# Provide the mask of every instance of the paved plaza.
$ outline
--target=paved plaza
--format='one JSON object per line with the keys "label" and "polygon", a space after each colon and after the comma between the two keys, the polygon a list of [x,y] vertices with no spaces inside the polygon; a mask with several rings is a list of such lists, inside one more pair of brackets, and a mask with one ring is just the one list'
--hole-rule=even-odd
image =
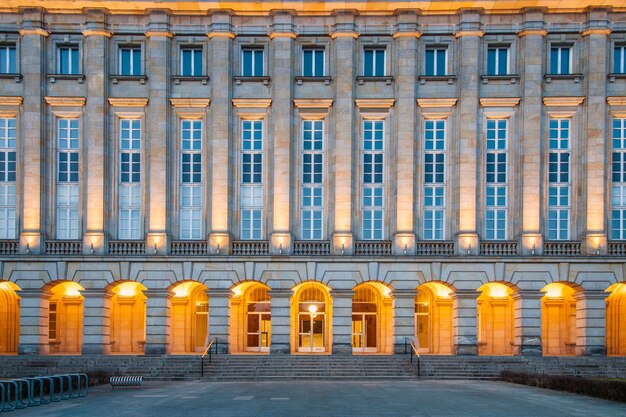
{"label": "paved plaza", "polygon": [[500,382],[482,381],[427,381],[336,382],[316,381],[252,382],[149,382],[141,389],[112,389],[108,385],[92,388],[88,397],[18,411],[10,414],[16,416],[60,417],[77,416],[166,416],[171,417],[220,416],[246,417],[261,416],[319,417],[342,416],[356,417],[415,416],[486,417],[490,416],[507,417],[563,417],[567,416],[604,417],[626,416],[626,404]]}

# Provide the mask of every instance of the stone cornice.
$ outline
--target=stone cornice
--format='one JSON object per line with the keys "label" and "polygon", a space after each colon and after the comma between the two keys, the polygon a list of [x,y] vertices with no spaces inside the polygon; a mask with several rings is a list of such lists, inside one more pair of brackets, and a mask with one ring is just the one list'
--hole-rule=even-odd
{"label": "stone cornice", "polygon": [[330,35],[332,39],[334,39],[342,37],[350,37],[354,39],[357,39],[359,36],[360,35],[356,32],[352,31],[348,32],[335,32]]}
{"label": "stone cornice", "polygon": [[93,36],[103,36],[109,38],[112,36],[112,33],[108,31],[104,30],[90,29],[86,29],[88,30],[83,30],[82,33],[84,37]]}
{"label": "stone cornice", "polygon": [[45,99],[46,103],[51,106],[79,107],[84,106],[86,102],[86,97],[64,97],[46,96]]}
{"label": "stone cornice", "polygon": [[49,32],[43,29],[39,28],[25,28],[19,30],[19,34],[22,36],[31,35],[37,35],[45,37],[49,36]]}
{"label": "stone cornice", "polygon": [[210,39],[220,37],[226,37],[224,38],[234,39],[237,35],[232,32],[219,31],[215,31],[213,32],[208,32],[207,35]]}
{"label": "stone cornice", "polygon": [[421,99],[417,99],[417,103],[419,107],[426,108],[449,108],[455,106],[456,102],[457,102],[457,98],[423,98]]}
{"label": "stone cornice", "polygon": [[459,38],[469,36],[475,36],[480,37],[484,36],[485,32],[480,30],[463,30],[455,32],[454,37]]}
{"label": "stone cornice", "polygon": [[23,100],[24,99],[20,96],[0,96],[0,106],[18,106],[22,104]]}
{"label": "stone cornice", "polygon": [[173,107],[192,108],[205,108],[209,106],[211,100],[208,98],[170,98],[170,102]]}
{"label": "stone cornice", "polygon": [[544,105],[548,107],[565,106],[577,106],[583,103],[585,97],[583,96],[577,97],[579,96],[573,96],[569,97],[544,97],[543,100]]}
{"label": "stone cornice", "polygon": [[609,28],[590,28],[581,32],[582,37],[583,36],[594,35],[605,35],[607,36],[611,34],[611,29]]}
{"label": "stone cornice", "polygon": [[518,37],[522,37],[532,35],[546,36],[548,32],[544,29],[525,29],[517,33]]}
{"label": "stone cornice", "polygon": [[292,32],[271,32],[267,35],[270,39],[281,38],[288,38],[295,39],[297,38],[297,34]]}
{"label": "stone cornice", "polygon": [[415,31],[409,31],[405,32],[399,31],[401,32],[396,32],[391,36],[395,39],[405,37],[410,37],[419,38],[422,36],[421,32]]}
{"label": "stone cornice", "polygon": [[480,105],[484,107],[513,107],[519,104],[521,98],[515,97],[509,98],[480,98]]}
{"label": "stone cornice", "polygon": [[294,106],[299,109],[327,109],[332,106],[333,99],[293,99]]}
{"label": "stone cornice", "polygon": [[395,104],[395,99],[356,99],[355,102],[357,108],[382,109],[388,109]]}
{"label": "stone cornice", "polygon": [[174,35],[170,32],[166,31],[147,31],[146,33],[145,31],[145,36],[149,38],[152,37],[162,37],[173,38]]}
{"label": "stone cornice", "polygon": [[238,108],[266,108],[270,106],[272,101],[271,99],[244,98],[238,99],[232,99],[233,105]]}
{"label": "stone cornice", "polygon": [[108,98],[109,104],[115,107],[144,107],[148,105],[148,98]]}
{"label": "stone cornice", "polygon": [[613,106],[626,106],[626,96],[609,96],[608,98],[607,96],[607,101],[608,105]]}

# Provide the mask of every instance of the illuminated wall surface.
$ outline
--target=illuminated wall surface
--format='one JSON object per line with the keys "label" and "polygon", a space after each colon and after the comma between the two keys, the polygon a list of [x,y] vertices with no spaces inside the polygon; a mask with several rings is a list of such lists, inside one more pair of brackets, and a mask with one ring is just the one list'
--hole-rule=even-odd
{"label": "illuminated wall surface", "polygon": [[0,6],[0,354],[91,354],[200,353],[216,337],[221,350],[235,353],[368,354],[401,352],[408,336],[423,354],[522,355],[626,355],[626,6],[623,1],[271,1],[254,2],[5,0]]}

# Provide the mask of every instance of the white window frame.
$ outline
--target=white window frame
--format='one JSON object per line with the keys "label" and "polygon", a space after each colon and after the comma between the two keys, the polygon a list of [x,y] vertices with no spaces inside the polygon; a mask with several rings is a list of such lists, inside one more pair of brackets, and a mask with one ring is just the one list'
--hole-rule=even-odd
{"label": "white window frame", "polygon": [[[487,117],[485,125],[486,126],[485,137],[485,218],[484,231],[486,240],[497,240],[502,241],[507,239],[508,233],[508,181],[509,177],[508,172],[509,157],[508,153],[509,143],[509,119],[500,117]],[[493,181],[489,181],[489,174],[488,170],[487,159],[490,154],[495,156],[493,177]],[[499,157],[504,154],[504,181],[500,181],[498,177],[502,173],[498,170],[500,165]],[[497,223],[500,215],[504,215],[504,228],[499,228]],[[498,191],[504,189],[504,202],[500,205],[500,197]],[[489,228],[488,218],[490,213],[493,215],[493,228]],[[489,190],[493,188],[493,204],[489,204]],[[490,139],[490,131],[493,131],[493,139]],[[504,138],[499,137],[502,130],[504,133]],[[504,127],[500,126],[504,122]],[[489,127],[493,123],[493,128]],[[493,146],[489,146],[492,141]]]}
{"label": "white window frame", "polygon": [[[610,230],[611,240],[626,240],[626,173],[624,167],[626,164],[626,116],[611,117],[611,161],[614,162],[616,154],[620,154],[621,164],[621,181],[615,181],[613,175],[613,168],[611,168],[611,207]],[[616,221],[620,223],[618,227],[613,227]],[[619,218],[615,218],[617,213]]]}
{"label": "white window frame", "polygon": [[[142,51],[143,49],[141,45],[118,45],[118,74],[128,76],[139,76],[143,74],[142,68],[143,64],[143,56]],[[126,50],[132,51],[130,53],[130,69],[129,74],[123,74],[123,52]],[[134,54],[139,52],[139,68],[137,72],[135,71],[134,64]]]}
{"label": "white window frame", "polygon": [[[56,238],[63,240],[78,240],[80,229],[80,162],[81,148],[80,143],[81,137],[80,132],[81,128],[79,118],[60,117],[56,119],[56,147],[57,151],[56,164]],[[68,156],[67,163],[66,174],[67,178],[60,180],[61,170],[60,166],[62,153]],[[76,160],[78,164],[77,176],[76,180],[72,180],[71,174],[72,155],[76,155]],[[72,136],[72,132],[75,132],[75,140]],[[65,228],[60,226],[66,224]]]}
{"label": "white window frame", "polygon": [[[618,74],[626,74],[626,44],[622,43],[615,43],[613,49],[612,57],[613,61],[613,73]],[[621,50],[620,55],[621,55],[620,64],[619,68],[617,62],[615,62],[615,52],[616,48]]]}
{"label": "white window frame", "polygon": [[[302,162],[300,172],[301,185],[300,230],[300,235],[302,240],[320,240],[324,239],[324,210],[325,174],[324,176],[325,158],[325,122],[323,119],[301,120],[301,148]],[[315,181],[315,171],[311,172],[311,176],[310,181],[305,182],[304,175],[304,156],[308,154],[314,158],[316,154],[321,156],[321,181]],[[308,129],[311,135],[311,149],[305,149],[305,134]],[[315,136],[316,131],[321,134],[321,149],[315,149],[314,145],[316,141]],[[310,228],[305,228],[305,219],[309,215]],[[320,204],[316,206],[315,201],[318,197],[314,194],[319,191]],[[320,228],[315,227],[316,217],[319,217]],[[312,204],[306,206],[305,202],[308,198]],[[306,196],[307,192],[310,192],[310,196]],[[305,128],[310,124],[310,129]]]}
{"label": "white window frame", "polygon": [[[143,173],[144,161],[143,148],[144,144],[143,131],[144,120],[140,117],[119,118],[118,151],[118,237],[121,240],[138,240],[142,239],[143,224],[143,209],[142,205],[143,191]],[[122,181],[122,153],[129,153],[129,162],[132,166],[133,162],[132,155],[139,154],[139,180],[136,182],[132,176],[133,170],[131,165],[128,175],[128,181]],[[123,146],[123,130],[128,130],[129,135],[128,142],[128,148]],[[127,227],[123,228],[122,220],[128,214],[128,222]],[[126,198],[130,203],[124,204],[123,197],[125,194],[131,198]],[[139,141],[139,147],[134,149],[133,145],[135,141]],[[133,132],[138,132],[140,138],[133,138]],[[134,122],[138,122],[138,128],[133,126]],[[124,127],[124,123],[129,123],[129,128]],[[133,222],[137,222],[138,227],[133,227]]]}
{"label": "white window frame", "polygon": [[[265,52],[265,48],[262,46],[242,46],[240,54],[241,64],[241,76],[246,77],[261,77],[265,76],[266,72],[266,67],[265,58],[266,60]],[[251,75],[245,75],[245,70],[244,55],[246,51],[253,51],[252,68]],[[256,74],[255,71],[256,67],[255,62],[257,52],[261,52],[261,64],[262,62],[261,74]]]}
{"label": "white window frame", "polygon": [[[80,45],[76,43],[70,43],[68,44],[56,44],[56,60],[57,58],[56,67],[56,73],[62,75],[81,75],[81,68]],[[73,66],[73,55],[70,51],[69,56],[69,72],[62,72],[61,59],[61,51],[62,49],[76,50],[76,59],[78,60],[76,73],[72,72],[71,69]]]}
{"label": "white window frame", "polygon": [[322,74],[320,75],[315,74],[316,62],[315,53],[313,54],[312,63],[312,69],[311,73],[312,73],[311,77],[322,77],[326,76],[326,48],[322,46],[311,46],[307,45],[302,47],[301,68],[302,68],[301,72],[301,76],[305,76],[305,69],[306,69],[304,56],[306,51],[311,51],[315,52],[318,51],[322,51]]}
{"label": "white window frame", "polygon": [[[387,76],[387,56],[388,54],[387,47],[383,46],[367,46],[363,48],[363,70],[362,75],[370,77],[383,77]],[[366,63],[366,51],[372,51],[373,62],[372,63],[372,75],[365,75]],[[376,74],[377,60],[376,56],[378,51],[383,51],[383,74]]]}
{"label": "white window frame", "polygon": [[0,239],[17,239],[17,179],[18,175],[17,146],[17,117],[11,116],[2,116],[0,119],[0,152],[4,153],[7,157],[10,152],[15,153],[15,178],[10,181],[8,175],[10,171],[6,169],[3,181],[0,182]]}
{"label": "white window frame", "polygon": [[[548,150],[547,167],[546,171],[548,176],[547,205],[547,234],[548,240],[555,241],[570,241],[572,224],[571,223],[572,201],[572,130],[573,122],[572,118],[554,117],[548,120]],[[562,182],[558,177],[556,182],[550,181],[550,154],[569,155],[568,164],[568,182]],[[561,221],[564,213],[566,213],[567,225],[567,230],[563,237],[561,225]],[[551,133],[555,129],[557,133],[556,146],[551,146]],[[550,204],[550,196],[553,191],[557,191],[557,204]],[[567,205],[561,204],[562,196],[561,190],[567,190]],[[563,146],[563,140],[561,132],[567,131],[567,146]],[[557,216],[556,227],[551,227],[551,217]],[[555,128],[552,127],[552,121],[557,124]],[[562,127],[567,121],[567,128]],[[556,234],[551,236],[553,229]],[[559,173],[560,171],[560,162],[559,164]]]}
{"label": "white window frame", "polygon": [[[422,160],[425,161],[427,154],[432,154],[435,160],[438,154],[444,155],[443,163],[444,165],[443,178],[443,182],[438,182],[436,176],[436,172],[433,172],[433,182],[426,182],[426,163],[422,163],[423,187],[423,198],[422,238],[425,240],[445,240],[446,236],[447,187],[447,169],[446,165],[448,138],[448,122],[447,118],[427,118],[423,120],[422,151]],[[427,189],[432,190],[433,197],[433,202],[437,202],[436,191],[443,188],[443,205],[426,205],[427,200]],[[426,138],[428,130],[432,130],[433,140],[433,149],[426,149]],[[438,149],[437,144],[440,139],[437,139],[437,132],[443,132],[443,148]],[[437,216],[442,218],[441,236],[436,236],[437,231],[440,229],[436,227]],[[429,229],[425,226],[430,217],[432,217],[433,227]],[[432,123],[433,129],[427,128],[428,123]],[[439,122],[443,123],[443,128],[437,126]]]}
{"label": "white window frame", "polygon": [[[385,209],[386,171],[385,167],[386,163],[386,147],[385,140],[387,131],[386,120],[382,119],[371,119],[363,118],[361,126],[361,143],[360,147],[361,153],[361,202],[362,214],[361,225],[362,235],[364,240],[381,240],[385,239]],[[372,163],[371,180],[365,181],[365,154],[372,156]],[[382,155],[382,177],[381,181],[376,181],[376,164],[375,159],[377,155]],[[366,141],[365,136],[367,130],[371,130],[371,149],[366,149],[365,145]],[[371,213],[371,228],[365,228],[367,213]],[[368,205],[364,204],[367,193],[371,193],[371,198],[372,204]],[[381,195],[380,197],[382,204],[376,204],[376,192],[381,189]],[[381,227],[377,228],[375,222],[377,217],[380,217]],[[381,130],[381,139],[376,139],[376,133]],[[377,142],[381,142],[381,149],[376,149]],[[371,123],[371,129],[366,128],[367,123]],[[380,128],[376,126],[378,123],[382,124]]]}
{"label": "white window frame", "polygon": [[[18,49],[16,44],[12,43],[13,44],[0,44],[0,54],[5,55],[5,64],[4,68],[0,68],[0,74],[13,74],[18,72]],[[11,68],[10,49],[13,49],[14,52],[13,57],[14,61],[13,63],[14,71],[10,71]]]}
{"label": "white window frame", "polygon": [[[427,45],[424,50],[424,74],[427,76],[447,76],[449,73],[448,65],[449,61],[449,46],[435,45]],[[438,61],[437,58],[438,54],[435,52],[440,50],[444,50],[444,74],[437,74],[437,65]],[[434,50],[433,74],[427,74],[427,50]]]}
{"label": "white window frame", "polygon": [[[265,120],[256,118],[242,118],[240,121],[240,169],[240,237],[241,240],[259,240],[263,239],[264,233],[264,216],[265,156],[264,151],[266,138],[265,131]],[[247,154],[251,155],[251,161],[252,165],[250,173],[250,182],[244,182],[244,171],[243,156]],[[254,155],[261,155],[261,182],[256,182],[254,178]],[[250,131],[250,149],[244,149],[244,131]],[[259,150],[254,148],[255,140],[255,132],[261,132],[261,146]],[[246,216],[250,216],[250,228],[244,228],[244,220]],[[248,204],[244,196],[248,191],[244,189],[249,189],[252,203]],[[260,228],[255,227],[255,221],[260,222]],[[246,122],[251,124],[251,129],[245,127]],[[260,123],[260,128],[256,128],[256,123]],[[261,195],[256,196],[257,192]]]}
{"label": "white window frame", "polygon": [[[497,76],[508,75],[511,73],[510,69],[511,53],[511,49],[510,45],[488,45],[487,52],[487,69],[489,68],[489,50],[493,49],[496,51],[495,56],[495,74],[489,74],[487,70],[487,76],[488,75],[493,75]],[[499,67],[499,50],[506,50],[507,59],[506,60],[506,72],[503,74],[499,73],[498,69]]]}
{"label": "white window frame", "polygon": [[[204,72],[204,61],[205,57],[204,48],[198,45],[197,46],[191,45],[184,45],[180,47],[180,64],[179,68],[181,76],[187,76],[196,77],[203,76]],[[183,55],[185,51],[192,51],[191,57],[191,74],[184,74],[184,62]],[[201,54],[201,67],[200,74],[195,74],[195,52],[200,50]]]}
{"label": "white window frame", "polygon": [[[558,49],[558,54],[557,52],[558,59],[556,64],[557,72],[550,74],[555,75],[569,75],[573,74],[573,61],[574,47],[571,45],[551,45],[550,50],[550,59],[552,60],[552,49]],[[562,51],[566,49],[570,50],[569,51],[568,68],[569,71],[565,73],[562,69]],[[551,70],[554,64],[551,60],[550,65]]]}
{"label": "white window frame", "polygon": [[[204,131],[204,124],[202,119],[194,118],[184,118],[180,120],[179,129],[179,184],[179,238],[182,240],[198,240],[202,239],[203,233],[203,191],[204,177],[203,173]],[[189,176],[186,182],[183,170],[184,163],[183,160],[185,155],[189,155],[191,159]],[[200,181],[195,181],[193,168],[196,163],[193,159],[199,154],[200,174]],[[199,139],[195,136],[199,133]],[[184,133],[188,131],[188,136]]]}

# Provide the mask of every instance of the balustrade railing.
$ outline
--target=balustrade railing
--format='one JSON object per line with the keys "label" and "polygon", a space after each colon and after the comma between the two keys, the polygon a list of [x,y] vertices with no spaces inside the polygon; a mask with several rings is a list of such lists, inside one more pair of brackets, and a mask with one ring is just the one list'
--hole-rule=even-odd
{"label": "balustrade railing", "polygon": [[0,254],[5,255],[18,254],[19,252],[19,241],[15,240],[0,240]]}
{"label": "balustrade railing", "polygon": [[269,246],[268,241],[232,241],[232,255],[244,256],[269,255]]}
{"label": "balustrade railing", "polygon": [[417,241],[416,244],[416,256],[454,256],[454,241]]}
{"label": "balustrade railing", "polygon": [[77,255],[82,253],[82,241],[74,240],[52,240],[50,241],[46,241],[45,246],[45,253],[51,255]]}
{"label": "balustrade railing", "polygon": [[626,242],[608,242],[607,250],[607,254],[610,256],[626,256]]}
{"label": "balustrade railing", "polygon": [[330,255],[331,250],[330,241],[294,241],[294,255],[299,256],[321,256]]}
{"label": "balustrade railing", "polygon": [[568,242],[556,242],[544,242],[543,252],[545,256],[577,256],[581,255],[581,242],[572,241]]}
{"label": "balustrade railing", "polygon": [[109,254],[114,255],[145,255],[145,241],[109,241],[108,248]]}
{"label": "balustrade railing", "polygon": [[381,241],[356,241],[355,244],[355,252],[354,252],[356,256],[388,256],[392,254],[391,247],[391,241],[379,240]]}
{"label": "balustrade railing", "polygon": [[206,241],[172,241],[170,251],[171,255],[180,256],[195,256],[208,255],[208,246]]}
{"label": "balustrade railing", "polygon": [[481,241],[480,244],[480,255],[487,256],[514,256],[518,255],[518,242],[514,241]]}

